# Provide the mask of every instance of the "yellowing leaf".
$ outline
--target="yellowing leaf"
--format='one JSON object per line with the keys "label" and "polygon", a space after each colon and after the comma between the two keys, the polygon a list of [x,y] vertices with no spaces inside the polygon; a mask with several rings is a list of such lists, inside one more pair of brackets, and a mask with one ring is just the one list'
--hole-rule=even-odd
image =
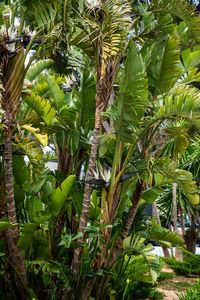
{"label": "yellowing leaf", "polygon": [[21,128],[26,130],[33,134],[42,146],[47,146],[48,144],[48,135],[46,134],[41,134],[36,132],[39,132],[39,128],[35,128],[30,125],[24,125],[22,126],[21,127]]}
{"label": "yellowing leaf", "polygon": [[34,134],[36,138],[37,138],[41,145],[45,146],[44,147],[48,145],[48,135],[46,134],[35,134],[37,133]]}

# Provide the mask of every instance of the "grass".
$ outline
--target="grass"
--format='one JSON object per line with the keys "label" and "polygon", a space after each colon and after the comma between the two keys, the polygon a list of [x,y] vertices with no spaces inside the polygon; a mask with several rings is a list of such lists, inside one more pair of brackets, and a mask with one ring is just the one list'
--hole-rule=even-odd
{"label": "grass", "polygon": [[[185,295],[186,291],[192,289],[196,284],[196,278],[188,278],[184,276],[180,275],[176,275],[172,272],[167,271],[169,272],[162,271],[158,280],[158,287],[162,289],[164,291],[171,291],[171,290],[180,295],[180,297],[186,296]],[[196,298],[192,298],[190,299],[188,295],[187,298],[180,298],[180,300],[192,300]],[[196,299],[196,300],[200,300],[200,297]],[[164,266],[164,268],[163,271],[165,268]]]}
{"label": "grass", "polygon": [[162,281],[166,280],[171,279],[174,277],[174,273],[172,272],[161,272],[158,280],[159,282]]}
{"label": "grass", "polygon": [[196,300],[200,299],[200,282],[199,280],[196,284],[191,287],[187,289],[185,293],[183,293],[179,296],[179,300]]}

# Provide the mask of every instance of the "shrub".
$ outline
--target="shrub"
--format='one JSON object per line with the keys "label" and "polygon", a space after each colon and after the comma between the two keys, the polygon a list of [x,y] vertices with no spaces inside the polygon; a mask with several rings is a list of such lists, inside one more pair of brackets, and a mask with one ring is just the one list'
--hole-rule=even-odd
{"label": "shrub", "polygon": [[198,275],[200,274],[200,255],[196,255],[190,254],[185,257],[184,261],[179,261],[174,258],[163,258],[164,262],[172,268],[176,273],[176,274],[185,275],[189,275],[193,274]]}

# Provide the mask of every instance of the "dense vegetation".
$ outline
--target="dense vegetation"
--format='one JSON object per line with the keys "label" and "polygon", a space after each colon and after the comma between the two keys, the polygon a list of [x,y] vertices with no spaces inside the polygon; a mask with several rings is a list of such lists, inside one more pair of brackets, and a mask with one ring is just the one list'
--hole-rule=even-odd
{"label": "dense vegetation", "polygon": [[188,289],[185,294],[182,295],[178,298],[181,300],[195,300],[199,298],[200,296],[200,285],[199,280],[196,285],[191,288]]}
{"label": "dense vegetation", "polygon": [[[160,243],[166,256],[171,245],[184,247],[193,252],[198,238],[199,208],[200,89],[200,19],[197,8],[184,0],[158,0],[148,1],[104,0],[100,1],[66,0],[29,1],[25,0],[0,1],[0,81],[1,85],[0,112],[1,153],[0,168],[0,299],[90,299],[133,299],[133,294],[140,296],[139,286],[151,285],[156,282],[161,271],[162,263],[158,257],[152,254],[152,242]],[[57,161],[57,167],[54,172],[47,167],[47,162],[53,159]],[[148,216],[144,213],[149,206],[153,207],[155,217]],[[184,239],[175,232],[181,227]]]}

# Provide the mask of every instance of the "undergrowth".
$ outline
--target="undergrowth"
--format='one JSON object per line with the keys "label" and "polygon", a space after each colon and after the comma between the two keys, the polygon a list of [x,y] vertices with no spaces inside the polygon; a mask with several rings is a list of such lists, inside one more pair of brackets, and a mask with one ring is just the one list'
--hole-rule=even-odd
{"label": "undergrowth", "polygon": [[186,256],[183,261],[179,261],[174,258],[163,258],[164,262],[171,268],[175,271],[176,274],[184,275],[186,276],[195,275],[199,276],[200,274],[200,255],[192,255],[192,254]]}
{"label": "undergrowth", "polygon": [[200,299],[200,281],[198,281],[194,286],[187,289],[185,293],[183,293],[179,296],[179,300],[196,300]]}

